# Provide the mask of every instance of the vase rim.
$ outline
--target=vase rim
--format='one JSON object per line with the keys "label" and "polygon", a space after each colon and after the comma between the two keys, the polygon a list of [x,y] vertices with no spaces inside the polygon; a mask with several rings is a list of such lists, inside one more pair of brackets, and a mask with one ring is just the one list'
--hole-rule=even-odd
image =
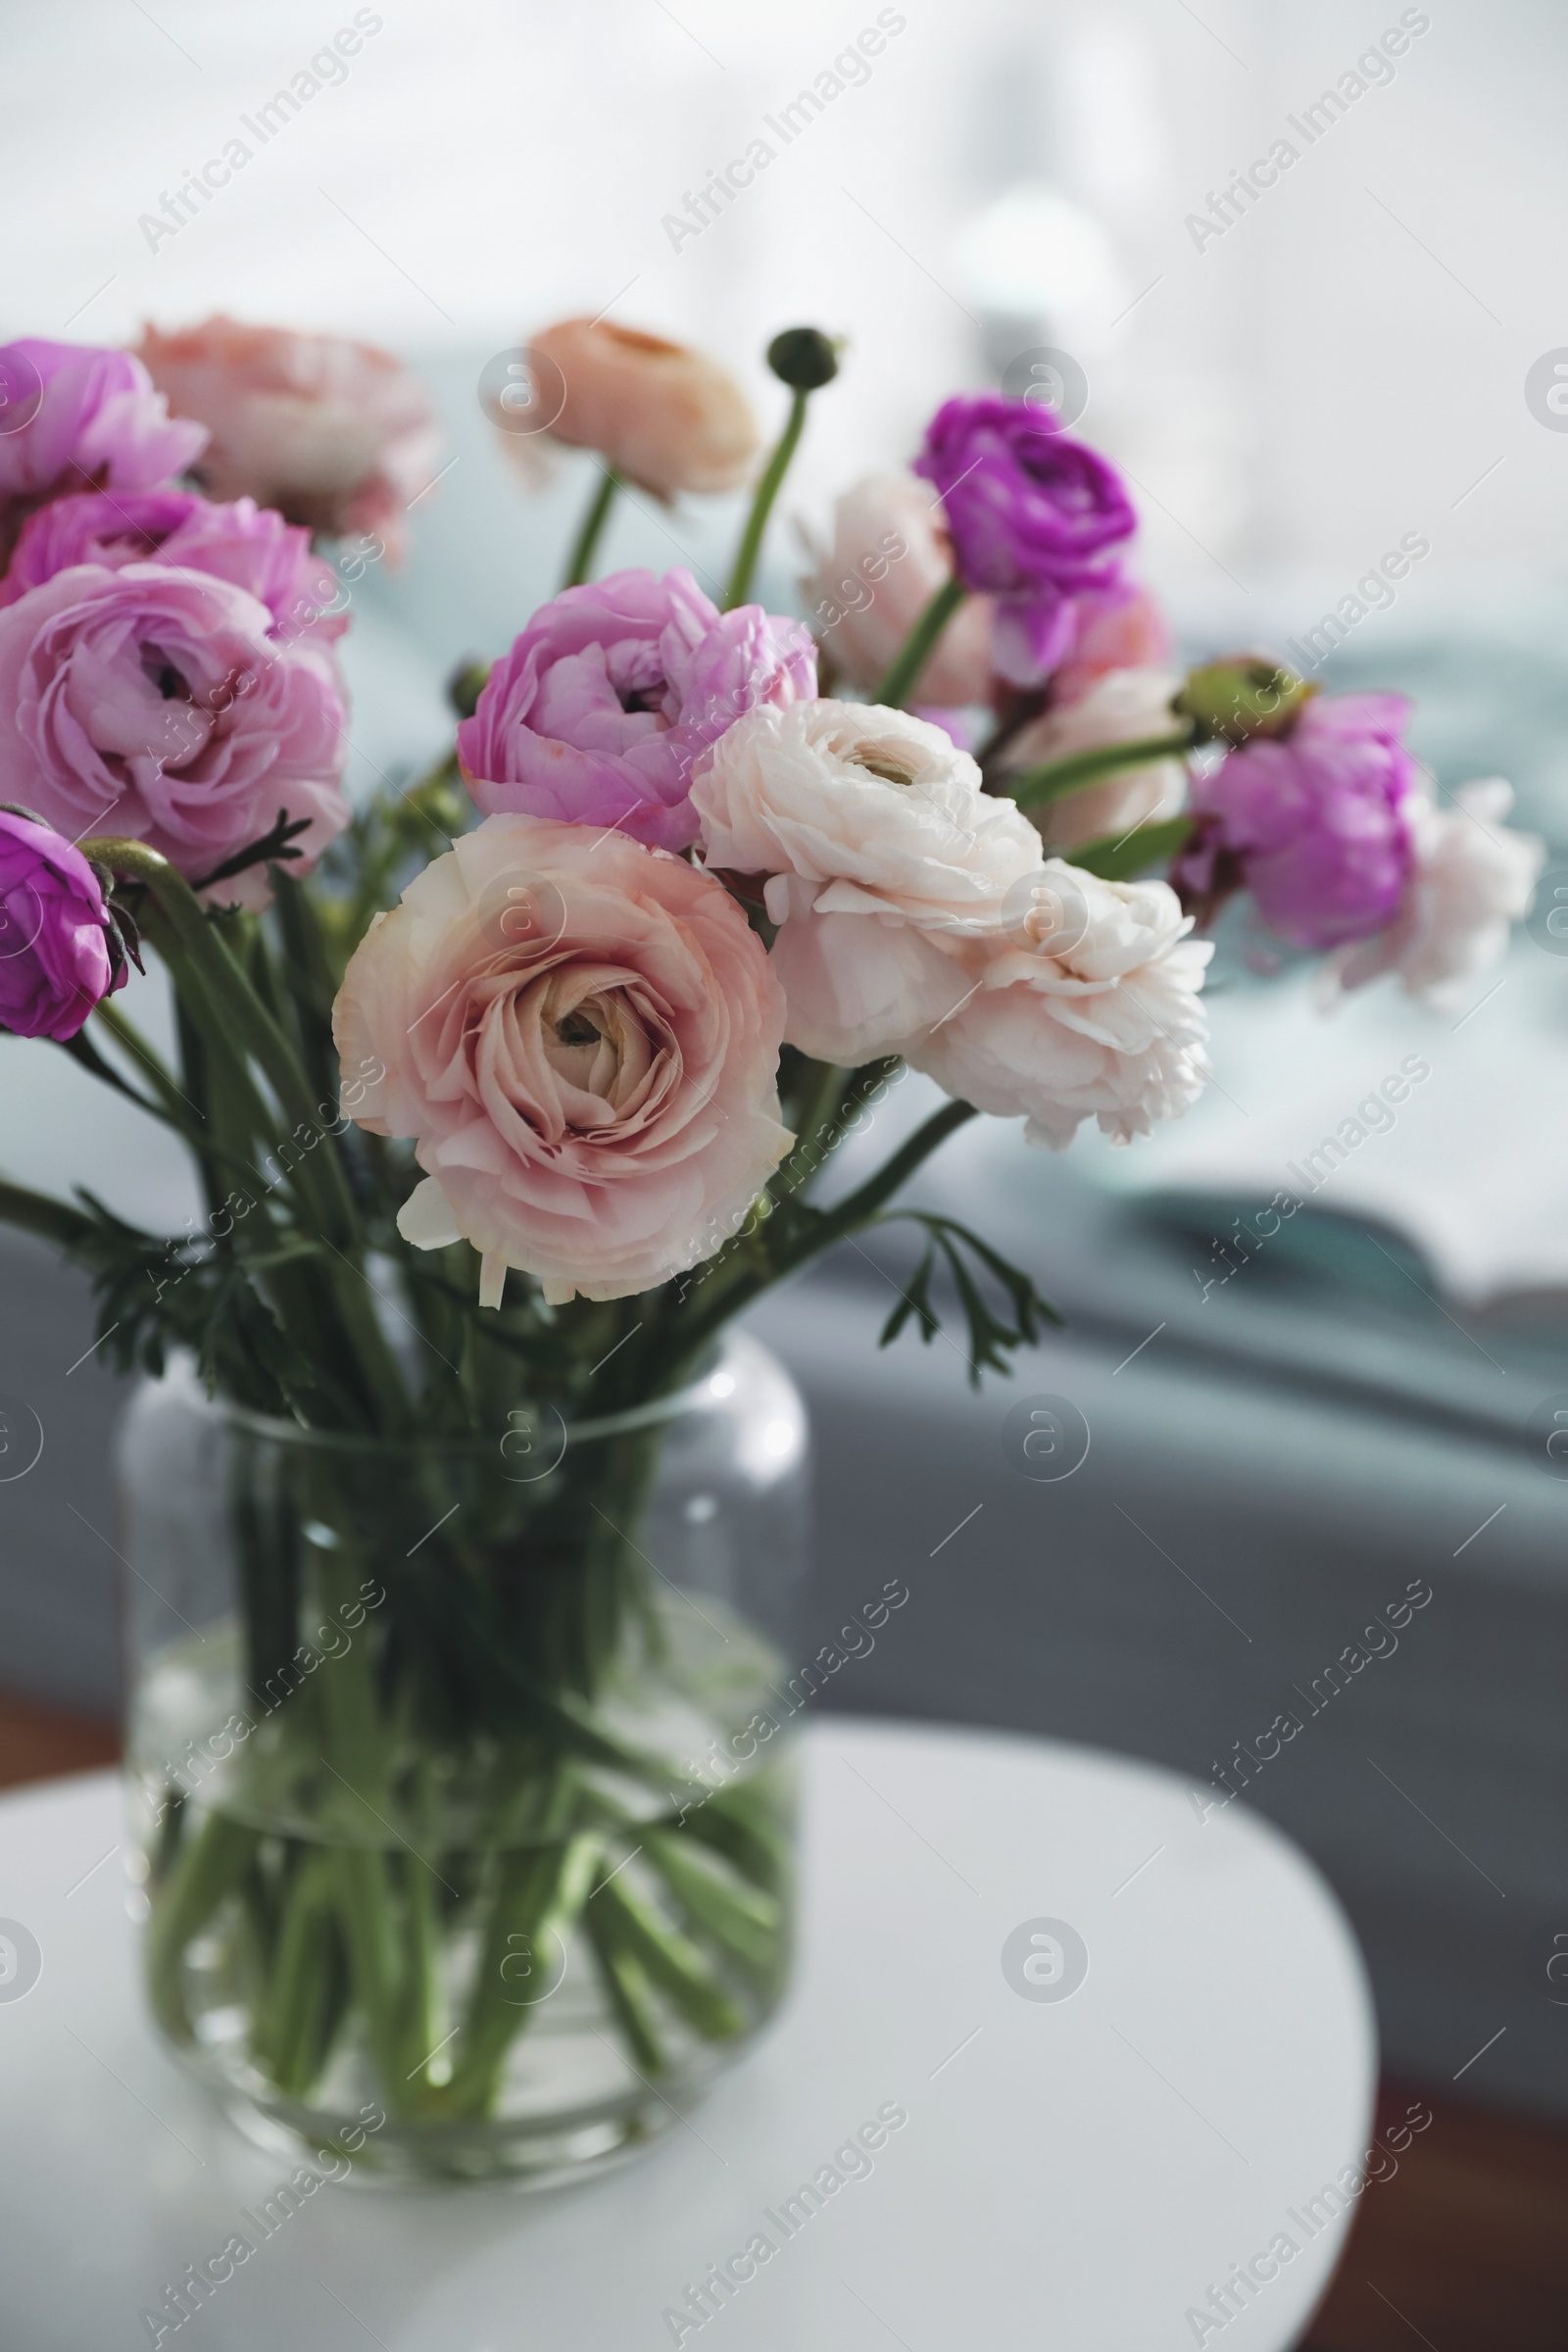
{"label": "vase rim", "polygon": [[277,1444],[367,1456],[418,1446],[434,1452],[455,1453],[486,1450],[511,1437],[557,1423],[566,1443],[594,1442],[671,1421],[687,1412],[717,1407],[735,1391],[736,1377],[723,1360],[727,1349],[719,1351],[697,1381],[612,1414],[570,1419],[550,1399],[511,1409],[506,1430],[475,1429],[432,1433],[426,1437],[400,1431],[382,1433],[324,1430],[268,1415],[221,1396],[214,1401],[231,1429]]}

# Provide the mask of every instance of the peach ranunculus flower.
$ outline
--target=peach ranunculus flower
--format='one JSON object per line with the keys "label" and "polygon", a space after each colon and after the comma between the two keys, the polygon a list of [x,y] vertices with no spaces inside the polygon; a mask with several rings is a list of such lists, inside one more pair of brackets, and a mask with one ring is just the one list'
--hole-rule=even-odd
{"label": "peach ranunculus flower", "polygon": [[957,941],[996,932],[1009,895],[1041,862],[1039,835],[1011,802],[984,794],[977,765],[942,729],[901,710],[824,699],[754,710],[737,721],[697,762],[690,791],[710,867],[764,878],[764,906],[778,931],[771,956],[790,1005],[786,1039],[808,1054],[853,1066],[892,1050],[947,1015],[971,983],[952,958]]}
{"label": "peach ranunculus flower", "polygon": [[371,346],[339,337],[243,325],[220,315],[196,326],[168,334],[148,325],[136,353],[174,414],[207,424],[212,439],[194,470],[206,495],[220,503],[248,496],[282,513],[289,521],[332,537],[358,531],[379,537],[393,562],[404,553],[406,509],[432,483],[440,437],[427,396],[416,377],[393,357]]}
{"label": "peach ranunculus flower", "polygon": [[[811,626],[848,683],[865,690],[874,690],[927,603],[953,574],[952,554],[942,524],[941,501],[933,487],[912,475],[870,476],[841,495],[835,505],[831,547],[814,553],[813,568],[801,581]],[[920,704],[951,709],[986,702],[991,690],[992,599],[983,595],[967,597],[944,632],[917,683]]]}
{"label": "peach ranunculus flower", "polygon": [[671,855],[594,829],[510,813],[492,816],[421,871],[392,912],[377,917],[350,962],[334,1010],[334,1035],[344,1065],[383,1065],[354,1117],[371,1132],[413,1140],[425,1176],[400,1211],[399,1231],[421,1249],[466,1239],[482,1255],[480,1303],[499,1306],[508,1266],[538,1276],[548,1301],[630,1297],[711,1255],[737,1227],[794,1139],[778,1119],[777,1065],[784,1021],[784,996],[761,944],[720,883]]}
{"label": "peach ranunculus flower", "polygon": [[545,365],[537,369],[541,405],[557,411],[547,431],[556,442],[597,451],[613,470],[666,502],[680,492],[711,493],[735,488],[747,478],[761,443],[759,428],[743,391],[723,368],[704,354],[643,332],[586,318],[573,318],[546,328],[531,339],[528,357]]}
{"label": "peach ranunculus flower", "polygon": [[[1169,707],[1182,682],[1180,673],[1153,668],[1122,668],[1102,673],[1075,703],[1053,707],[1019,732],[1005,747],[999,781],[1004,790],[1011,775],[1090,750],[1175,733],[1179,726]],[[1105,837],[1119,837],[1141,825],[1179,814],[1185,803],[1187,770],[1180,757],[1114,771],[1093,786],[1045,804],[1030,813],[1049,852],[1065,852]]]}
{"label": "peach ranunculus flower", "polygon": [[1164,882],[1112,883],[1053,858],[1011,899],[1009,938],[958,946],[968,992],[950,1016],[905,1047],[906,1058],[950,1093],[996,1116],[1025,1116],[1027,1142],[1063,1149],[1087,1116],[1118,1144],[1151,1132],[1154,1120],[1180,1115],[1199,1097],[1209,1073],[1206,1015],[1200,995],[1213,944],[1195,941],[1174,891]]}

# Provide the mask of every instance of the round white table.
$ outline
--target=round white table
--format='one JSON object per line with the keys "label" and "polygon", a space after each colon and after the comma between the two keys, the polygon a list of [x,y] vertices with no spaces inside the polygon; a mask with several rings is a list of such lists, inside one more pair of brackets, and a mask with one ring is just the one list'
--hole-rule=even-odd
{"label": "round white table", "polygon": [[[1322,2195],[1366,2150],[1376,2070],[1372,2012],[1359,1956],[1332,1896],[1297,1848],[1241,1805],[1203,1812],[1176,1776],[1071,1745],[831,1718],[808,1734],[804,1951],[795,1996],[763,2044],[640,2160],[591,2183],[532,2196],[502,2186],[420,2192],[323,2183],[165,2344],[228,2352],[628,2352],[699,2340],[735,2352],[937,2351],[1171,2352],[1198,2342],[1275,2352],[1295,2341],[1331,2276],[1350,2216]],[[163,2055],[143,2020],[132,1962],[117,1786],[108,1774],[45,1787],[0,1801],[0,1913],[36,1940],[38,1977],[19,1998],[27,1948],[0,1991],[0,2334],[9,2352],[112,2352],[151,2342],[166,2283],[218,2253],[290,2170],[235,2133]]]}

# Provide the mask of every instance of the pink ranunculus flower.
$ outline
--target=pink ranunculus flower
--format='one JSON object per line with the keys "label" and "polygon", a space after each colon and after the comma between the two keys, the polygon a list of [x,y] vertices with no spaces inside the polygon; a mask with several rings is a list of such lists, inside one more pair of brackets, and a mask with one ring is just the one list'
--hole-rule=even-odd
{"label": "pink ranunculus flower", "polygon": [[[970,991],[949,1017],[903,1047],[909,1063],[933,1077],[945,1091],[995,1116],[1025,1116],[1027,1142],[1063,1149],[1087,1116],[1118,1144],[1151,1132],[1154,1120],[1180,1115],[1200,1095],[1208,1075],[1206,1019],[1200,994],[1213,944],[1187,938],[1192,927],[1171,888],[1160,882],[1110,883],[1053,858],[1014,900],[1015,924],[1006,942],[984,940],[958,948]],[[1050,915],[1038,933],[1018,903],[1033,890]]]}
{"label": "pink ranunculus flower", "polygon": [[[1179,672],[1150,668],[1108,670],[1098,677],[1080,699],[1061,708],[1055,704],[1007,742],[1001,763],[1001,785],[1032,767],[1059,761],[1085,751],[1172,735],[1180,730],[1170,705],[1182,682]],[[1185,801],[1187,772],[1183,757],[1127,767],[1087,788],[1045,803],[1029,812],[1049,851],[1060,853],[1179,813]]]}
{"label": "pink ranunculus flower", "polygon": [[722,736],[698,765],[692,794],[709,866],[764,879],[763,903],[778,931],[771,956],[789,999],[788,1042],[817,1058],[860,1064],[947,1016],[970,983],[953,957],[958,942],[997,932],[1011,892],[1040,865],[1040,838],[1012,802],[983,793],[977,764],[941,730],[903,710],[824,700],[753,711]]}
{"label": "pink ranunculus flower", "polygon": [[1542,838],[1518,832],[1501,822],[1512,807],[1513,789],[1504,779],[1492,778],[1463,785],[1452,794],[1452,808],[1441,808],[1425,787],[1416,789],[1405,803],[1413,843],[1413,868],[1393,921],[1387,928],[1342,951],[1329,968],[1347,992],[1392,972],[1409,995],[1428,990],[1451,990],[1500,961],[1507,949],[1511,923],[1527,915],[1546,852]]}
{"label": "pink ranunculus flower", "polygon": [[1190,798],[1197,828],[1172,864],[1171,879],[1187,904],[1205,916],[1236,888],[1250,889],[1264,923],[1294,946],[1320,951],[1346,946],[1387,929],[1403,900],[1414,864],[1410,815],[1417,800],[1417,762],[1401,741],[1410,706],[1398,693],[1372,692],[1307,699],[1279,737],[1255,736],[1194,778]]}
{"label": "pink ranunculus flower", "polygon": [[[346,756],[345,713],[331,649],[309,638],[278,644],[269,608],[245,590],[210,574],[150,563],[111,568],[89,563],[60,572],[0,612],[0,705],[11,722],[0,735],[0,795],[24,802],[70,839],[108,833],[145,841],[195,881],[270,831],[280,811],[311,822],[298,844],[306,868],[350,819],[339,782]],[[222,884],[223,897],[254,906],[267,903],[264,867]]]}
{"label": "pink ranunculus flower", "polygon": [[200,422],[170,419],[166,401],[137,358],[116,350],[24,338],[0,348],[0,562],[28,513],[59,495],[105,488],[120,492],[149,490],[175,477],[200,456],[208,437]]}
{"label": "pink ranunculus flower", "polygon": [[428,397],[415,376],[391,356],[371,346],[339,337],[243,325],[220,315],[178,333],[146,328],[138,354],[177,416],[199,419],[212,436],[196,474],[209,495],[219,502],[253,497],[260,506],[277,508],[288,521],[331,537],[357,531],[378,536],[393,562],[405,551],[405,512],[434,481],[440,437]]}
{"label": "pink ranunculus flower", "polygon": [[793,1140],[778,1118],[777,1072],[784,1000],[763,948],[723,887],[682,859],[623,839],[517,813],[492,816],[419,873],[391,913],[377,917],[351,961],[334,1010],[334,1035],[344,1066],[382,1067],[355,1117],[372,1132],[414,1140],[424,1175],[398,1218],[405,1239],[428,1249],[466,1238],[482,1254],[480,1302],[499,1306],[508,1266],[537,1275],[549,1300],[630,1297],[710,1256],[736,1228]]}
{"label": "pink ranunculus flower", "polygon": [[816,693],[814,649],[804,625],[746,606],[721,615],[686,569],[677,568],[662,577],[634,568],[565,591],[541,609],[492,671],[473,714],[458,730],[459,755],[471,796],[483,813],[511,810],[595,827],[670,850],[688,847],[698,830],[688,795],[693,760],[745,712],[760,706],[784,706]]}
{"label": "pink ranunculus flower", "polygon": [[268,606],[280,636],[314,633],[336,638],[348,625],[346,612],[327,613],[337,591],[331,568],[311,551],[309,533],[245,498],[231,504],[214,504],[194,492],[165,490],[138,494],[87,494],[60,498],[31,515],[24,526],[0,589],[0,608],[74,564],[91,564],[113,568],[152,561],[213,574],[245,589]]}
{"label": "pink ranunculus flower", "polygon": [[0,806],[0,1031],[63,1042],[76,1035],[95,1006],[124,978],[111,952],[108,914],[102,885],[87,858],[60,833]]}
{"label": "pink ranunculus flower", "polygon": [[[815,553],[812,569],[801,582],[813,624],[841,676],[855,687],[874,691],[929,599],[953,576],[952,550],[945,531],[940,498],[932,486],[912,475],[868,476],[836,501],[831,546]],[[956,709],[987,701],[991,690],[992,599],[983,595],[967,597],[941,636],[917,683],[922,704]]]}

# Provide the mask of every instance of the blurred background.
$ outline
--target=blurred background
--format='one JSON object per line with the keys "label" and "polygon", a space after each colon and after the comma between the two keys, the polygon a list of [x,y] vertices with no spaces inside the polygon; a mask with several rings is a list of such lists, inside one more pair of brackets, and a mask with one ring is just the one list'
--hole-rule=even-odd
{"label": "blurred background", "polygon": [[[448,433],[442,479],[416,511],[406,567],[343,559],[357,787],[406,779],[445,746],[444,679],[460,658],[495,655],[553,586],[595,469],[566,457],[527,487],[479,406],[480,376],[554,318],[596,314],[708,347],[738,372],[771,425],[784,404],[760,356],[780,326],[809,319],[849,339],[841,379],[819,399],[765,553],[763,601],[798,612],[802,547],[858,476],[906,463],[936,404],[1046,345],[1070,354],[1088,389],[1078,429],[1128,471],[1143,515],[1142,559],[1188,655],[1304,646],[1389,548],[1428,541],[1390,602],[1347,622],[1314,675],[1414,695],[1413,743],[1441,789],[1501,773],[1550,853],[1535,917],[1468,1000],[1435,1011],[1380,986],[1327,1016],[1304,972],[1260,972],[1245,939],[1228,940],[1216,970],[1214,1087],[1189,1118],[1124,1152],[1085,1134],[1062,1158],[1027,1152],[1014,1127],[970,1128],[921,1183],[931,1206],[964,1205],[1067,1312],[1067,1333],[979,1396],[947,1345],[867,1359],[902,1270],[897,1247],[852,1250],[760,1318],[816,1408],[821,1536],[812,1607],[824,1641],[884,1558],[916,1602],[827,1703],[1045,1732],[1148,1756],[1272,1814],[1307,1847],[1348,1909],[1369,1958],[1390,2076],[1431,2097],[1442,2128],[1367,2209],[1315,2343],[1352,2349],[1407,2339],[1364,2288],[1369,2271],[1437,2351],[1561,2343],[1568,2178],[1568,1490],[1539,1432],[1568,1396],[1568,945],[1547,923],[1568,875],[1568,418],[1547,396],[1567,358],[1568,19],[1529,0],[1278,10],[1257,0],[970,1],[734,11],[711,0],[598,0],[571,11],[458,0],[220,9],[188,0],[76,0],[7,18],[0,175],[10,231],[0,331],[112,343],[211,314],[357,333],[397,350],[432,386]],[[25,1244],[0,1235],[0,1391],[26,1397],[51,1435],[35,1473],[0,1491],[0,1673],[20,1756],[64,1758],[119,1701],[108,1433],[123,1399],[95,1362],[84,1288]],[[91,1183],[127,1216],[173,1227],[194,1200],[177,1157],[45,1050],[0,1041],[0,1165],[32,1184]],[[1431,1073],[1264,1252],[1236,1239],[1308,1152],[1410,1054]],[[688,564],[710,587],[738,526],[739,498],[665,511],[636,493],[618,506],[602,563]],[[1093,1435],[1072,1479],[1036,1485],[1007,1466],[999,1432],[1020,1396],[1066,1397]],[[1414,1585],[1431,1592],[1389,1649],[1328,1696],[1323,1670]],[[146,225],[187,176],[239,136],[252,155],[177,232]],[[694,229],[693,196],[760,136],[777,152],[728,208]],[[255,119],[351,23],[365,37],[307,102]],[[1283,139],[1297,158],[1247,202],[1225,191]],[[843,88],[784,143],[777,118],[826,74]],[[878,1146],[922,1109],[911,1078],[884,1112]],[[1289,1708],[1302,1732],[1267,1763],[1253,1743]],[[832,71],[865,25],[886,35],[876,57]]]}

